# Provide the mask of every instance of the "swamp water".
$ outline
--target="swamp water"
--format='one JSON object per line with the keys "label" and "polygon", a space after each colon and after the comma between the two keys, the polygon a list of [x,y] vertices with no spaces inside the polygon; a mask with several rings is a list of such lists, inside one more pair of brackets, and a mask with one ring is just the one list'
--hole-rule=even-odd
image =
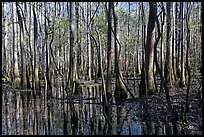
{"label": "swamp water", "polygon": [[107,134],[116,135],[134,135],[157,134],[161,135],[166,134],[172,134],[172,128],[171,126],[167,128],[161,123],[157,124],[153,122],[149,121],[142,120],[141,115],[142,110],[141,107],[141,103],[133,102],[134,106],[130,103],[115,104],[111,104],[109,108],[109,114],[104,114],[101,91],[100,86],[95,85],[93,86],[86,86],[82,87],[82,94],[77,98],[70,99],[70,98],[62,100],[63,95],[62,88],[54,89],[58,92],[57,97],[45,98],[43,88],[42,90],[42,94],[38,96],[34,99],[32,92],[19,91],[6,91],[2,92],[2,135],[23,135],[21,134],[30,135],[61,135],[65,134],[72,135],[103,135]]}

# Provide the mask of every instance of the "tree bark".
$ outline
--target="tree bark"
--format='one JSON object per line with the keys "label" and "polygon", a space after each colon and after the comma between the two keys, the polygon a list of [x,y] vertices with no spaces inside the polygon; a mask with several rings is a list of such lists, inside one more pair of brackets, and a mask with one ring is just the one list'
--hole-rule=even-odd
{"label": "tree bark", "polygon": [[184,60],[184,44],[183,40],[184,42],[183,37],[184,39],[183,34],[184,29],[183,25],[184,27],[183,16],[183,2],[180,2],[180,6],[181,18],[181,40],[180,38],[181,42],[181,46],[180,44],[181,48],[181,58],[180,62],[181,66],[181,74],[180,81],[179,85],[180,87],[185,86],[185,75]]}
{"label": "tree bark", "polygon": [[11,11],[12,21],[13,19],[12,24],[12,37],[13,35],[12,39],[13,55],[13,62],[14,66],[13,69],[14,77],[13,84],[14,82],[14,87],[18,87],[20,83],[20,80],[18,66],[18,58],[17,51],[17,47],[15,39],[16,34],[15,36],[15,31],[17,31],[17,27],[16,29],[17,26],[13,23],[16,21],[15,14],[16,16],[16,12],[14,12],[14,3],[10,3],[11,5]]}
{"label": "tree bark", "polygon": [[16,3],[17,13],[19,22],[20,30],[20,41],[21,57],[21,65],[22,69],[21,72],[22,70],[21,79],[21,88],[24,89],[27,87],[26,71],[26,63],[25,56],[24,52],[25,54],[24,39],[24,31],[22,17],[19,10],[19,5],[17,1]]}
{"label": "tree bark", "polygon": [[165,69],[164,73],[166,81],[169,87],[169,89],[172,85],[172,79],[173,75],[172,66],[172,52],[171,37],[172,31],[171,26],[172,6],[172,2],[168,2],[166,3],[167,15],[167,21],[166,19],[167,24],[167,28],[166,43],[166,56],[165,65]]}
{"label": "tree bark", "polygon": [[[116,39],[118,38],[118,23],[117,10],[116,11],[113,5],[112,9],[114,21],[114,28],[115,38],[114,42],[115,48],[115,67],[116,79],[115,92],[115,96],[116,100],[122,99],[126,99],[127,97],[127,93],[126,89],[127,90],[122,80],[122,75],[120,71],[119,60],[119,56],[118,47]],[[114,6],[114,3],[113,4]]]}
{"label": "tree bark", "polygon": [[157,4],[154,2],[149,2],[149,17],[147,29],[147,39],[145,49],[145,64],[146,74],[147,88],[147,92],[148,94],[152,94],[155,90],[154,80],[153,73],[153,50],[154,52],[152,40],[153,35],[153,31],[155,27],[155,24],[157,16],[157,7],[156,9]]}
{"label": "tree bark", "polygon": [[107,100],[108,100],[112,97],[111,86],[111,32],[112,16],[112,7],[114,6],[113,3],[114,2],[109,2],[108,7],[109,7],[108,10],[107,18],[108,20],[108,31],[107,46],[108,50],[107,48],[107,71],[106,82],[106,86]]}

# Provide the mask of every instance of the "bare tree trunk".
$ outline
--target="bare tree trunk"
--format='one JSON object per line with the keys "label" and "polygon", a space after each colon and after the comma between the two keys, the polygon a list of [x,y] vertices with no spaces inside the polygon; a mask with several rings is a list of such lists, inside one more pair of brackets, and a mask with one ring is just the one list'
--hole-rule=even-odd
{"label": "bare tree trunk", "polygon": [[191,2],[190,5],[188,2],[187,5],[187,12],[186,19],[187,35],[187,40],[186,38],[187,42],[187,46],[186,57],[186,66],[188,78],[187,90],[186,97],[186,109],[185,113],[186,112],[185,114],[189,112],[190,111],[189,108],[189,94],[190,86],[191,76],[191,72],[189,60],[189,50],[190,46],[189,48],[190,44],[190,33],[189,22],[191,10],[190,11],[191,6]]}
{"label": "bare tree trunk", "polygon": [[171,40],[172,46],[172,84],[175,84],[176,78],[176,67],[175,60],[176,62],[175,57],[175,45],[176,47],[175,40],[176,42],[175,37],[175,27],[176,29],[175,24],[175,16],[174,15],[175,9],[174,2],[172,6],[173,9],[171,17],[173,17],[173,22],[172,23],[173,27],[171,28],[173,28],[172,33],[172,42]]}
{"label": "bare tree trunk", "polygon": [[150,6],[149,14],[149,18],[147,30],[147,40],[145,48],[145,62],[146,74],[147,88],[147,92],[148,94],[152,94],[155,90],[154,80],[153,75],[153,50],[154,52],[152,40],[153,32],[155,26],[157,9],[156,8],[157,4],[154,2],[149,2],[149,8]]}
{"label": "bare tree trunk", "polygon": [[[2,51],[3,59],[2,57],[3,60],[2,65],[2,69],[4,72],[6,70],[5,67],[7,63],[6,62],[6,27],[7,29],[6,24],[6,2],[1,3],[3,4],[2,13],[2,17],[3,15],[2,20],[2,45],[3,49]],[[7,75],[5,74],[7,73],[3,72],[3,75]]]}
{"label": "bare tree trunk", "polygon": [[181,74],[180,81],[179,85],[180,87],[185,86],[185,75],[184,60],[184,44],[183,40],[184,42],[183,37],[184,39],[183,34],[184,29],[183,24],[184,26],[183,17],[183,2],[180,2],[180,6],[181,18],[181,40],[180,38],[181,42],[181,62],[180,60],[181,68]]}
{"label": "bare tree trunk", "polygon": [[175,6],[175,13],[174,17],[175,15],[174,27],[175,27],[174,31],[175,35],[174,33],[175,37],[174,35],[175,39],[174,42],[175,40],[175,80],[177,80],[178,79],[177,70],[179,63],[178,64],[179,60],[178,62],[178,55],[177,57],[178,53],[178,43],[179,45],[178,41],[179,43],[178,27],[178,14],[177,16],[178,12],[178,4],[176,1]]}
{"label": "bare tree trunk", "polygon": [[11,15],[13,20],[12,23],[12,37],[13,35],[12,39],[13,55],[13,63],[14,67],[13,68],[14,77],[13,84],[14,82],[14,87],[18,87],[20,83],[20,80],[18,66],[18,58],[17,51],[17,47],[15,39],[16,34],[15,36],[15,31],[17,31],[17,30],[16,26],[17,27],[14,23],[16,21],[16,17],[14,16],[16,16],[16,12],[14,10],[14,3],[9,3],[11,4],[10,8],[11,6]]}
{"label": "bare tree trunk", "polygon": [[33,87],[38,89],[39,88],[39,84],[38,69],[38,65],[37,60],[38,62],[37,57],[38,59],[37,49],[38,35],[38,26],[37,19],[34,7],[33,8],[34,23],[33,25],[34,27],[34,76],[33,74],[34,78],[34,82],[33,80],[35,87]]}
{"label": "bare tree trunk", "polygon": [[109,4],[107,19],[108,17],[108,33],[107,44],[108,48],[107,53],[107,69],[106,84],[106,91],[107,95],[106,95],[108,100],[112,97],[111,86],[111,30],[112,18],[112,14],[111,10],[113,6],[114,6],[112,2],[109,2],[108,6]]}
{"label": "bare tree trunk", "polygon": [[[145,77],[146,79],[145,64],[145,53],[143,49],[142,51],[142,64],[141,77],[141,81],[139,87],[140,87],[139,92],[139,97],[141,98],[146,97],[146,82]],[[142,47],[144,50],[145,46],[145,27],[146,29],[144,17],[145,16],[143,3],[142,2],[141,8],[142,12],[140,13],[143,15],[142,18]]]}
{"label": "bare tree trunk", "polygon": [[120,71],[119,62],[119,56],[118,47],[116,39],[118,38],[118,21],[117,12],[116,14],[117,10],[117,9],[115,10],[114,6],[113,5],[112,9],[114,21],[114,28],[115,38],[114,42],[115,48],[115,68],[116,78],[115,93],[116,100],[118,100],[122,98],[125,99],[127,98],[127,93],[126,89],[127,90],[122,80],[122,75]]}
{"label": "bare tree trunk", "polygon": [[[87,50],[88,64],[87,73],[88,75],[87,80],[91,80],[91,42],[89,34],[88,36],[88,31],[87,34],[87,43],[88,47]],[[90,7],[91,2],[90,1],[90,5],[88,1],[87,3],[87,31],[89,27],[89,23],[88,22],[91,20],[89,20],[91,12],[89,11],[91,10]]]}
{"label": "bare tree trunk", "polygon": [[25,56],[24,52],[25,54],[24,39],[24,33],[23,24],[22,17],[19,10],[19,5],[20,4],[16,3],[17,12],[18,16],[18,19],[20,23],[19,22],[20,28],[20,40],[21,56],[21,65],[22,69],[21,80],[21,86],[24,90],[27,86],[26,73],[26,63]]}
{"label": "bare tree trunk", "polygon": [[172,85],[172,78],[173,74],[172,69],[172,52],[171,37],[172,32],[171,25],[172,8],[172,2],[168,2],[166,3],[167,15],[167,21],[166,19],[167,25],[167,33],[166,37],[167,35],[166,40],[166,56],[165,65],[165,69],[164,73],[166,81],[169,87],[169,89]]}
{"label": "bare tree trunk", "polygon": [[74,85],[75,87],[75,83],[76,77],[78,80],[78,76],[76,72],[76,51],[74,49],[74,26],[75,28],[74,24],[73,19],[74,21],[73,17],[74,17],[73,15],[74,3],[70,2],[70,10],[69,8],[70,12],[69,10],[70,14],[69,18],[70,20],[69,19],[70,23],[69,21],[70,37],[70,58],[69,56],[70,60],[69,70],[68,85],[68,92],[71,91],[73,91]]}
{"label": "bare tree trunk", "polygon": [[[162,32],[161,37],[161,44],[160,55],[161,53],[160,58],[160,64],[161,72],[163,73],[164,72],[163,69],[163,30],[164,26],[163,28],[164,24],[165,20],[164,22],[165,18],[165,9],[163,5],[163,2],[161,2],[162,6],[163,14],[162,13],[161,23],[162,21],[161,28],[161,34]],[[160,83],[160,92],[164,91],[163,90],[163,87],[161,86],[162,84],[162,80]]]}

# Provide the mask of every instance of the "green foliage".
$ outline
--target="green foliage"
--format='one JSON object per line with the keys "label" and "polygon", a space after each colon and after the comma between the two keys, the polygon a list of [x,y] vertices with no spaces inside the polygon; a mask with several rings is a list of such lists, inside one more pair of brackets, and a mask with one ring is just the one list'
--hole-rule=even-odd
{"label": "green foliage", "polygon": [[98,22],[99,34],[102,35],[106,34],[108,30],[107,22],[107,18],[106,15],[102,14],[104,15],[96,16],[94,18],[94,22]]}
{"label": "green foliage", "polygon": [[120,8],[119,10],[118,8],[118,15],[119,19],[123,18],[127,16],[127,14],[124,9]]}

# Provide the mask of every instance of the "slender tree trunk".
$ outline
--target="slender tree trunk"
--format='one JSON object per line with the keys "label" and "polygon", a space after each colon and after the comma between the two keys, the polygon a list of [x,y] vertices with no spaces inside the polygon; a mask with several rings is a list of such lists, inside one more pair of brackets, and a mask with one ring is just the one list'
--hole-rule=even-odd
{"label": "slender tree trunk", "polygon": [[183,2],[180,2],[180,6],[181,18],[181,62],[180,60],[181,68],[181,76],[179,85],[180,87],[185,86],[185,75],[184,60],[184,42],[183,37],[184,39],[183,35],[184,37],[183,33],[184,29],[183,25],[184,27],[183,16]]}
{"label": "slender tree trunk", "polygon": [[123,98],[127,98],[127,93],[126,89],[127,90],[122,80],[122,75],[120,71],[119,60],[119,55],[117,41],[116,39],[118,38],[118,21],[117,12],[116,14],[117,10],[116,8],[116,12],[114,7],[113,5],[112,9],[114,21],[114,28],[115,38],[114,42],[115,48],[115,67],[116,77],[116,81],[115,90],[116,100]]}
{"label": "slender tree trunk", "polygon": [[24,90],[27,86],[26,73],[26,63],[25,65],[26,61],[25,59],[25,55],[24,52],[25,54],[24,39],[24,33],[23,24],[22,17],[19,10],[19,6],[18,8],[19,4],[17,2],[16,4],[17,11],[18,17],[18,19],[20,23],[19,22],[20,28],[20,41],[21,57],[21,65],[22,69],[21,80],[21,86]]}
{"label": "slender tree trunk", "polygon": [[[74,75],[75,89],[74,93],[76,93],[74,94],[78,93],[79,89],[79,80],[77,68],[78,61],[77,63],[78,59],[78,55],[80,54],[78,50],[74,49],[75,56],[74,57]],[[79,5],[78,4],[80,3],[76,2],[75,6],[76,16],[75,21],[76,19],[76,43],[78,47],[78,49],[80,48],[79,37],[79,18],[78,7]]]}
{"label": "slender tree trunk", "polygon": [[[137,63],[137,64],[136,68],[137,66],[136,72],[139,76],[141,73],[140,59],[140,55],[139,52],[140,54],[139,50],[140,50],[139,46],[140,42],[139,43],[140,37],[139,38],[140,34],[140,19],[141,21],[140,15],[137,23],[137,34],[138,32],[137,44],[138,48],[137,46],[136,57],[137,61],[136,59]],[[138,14],[139,16],[141,9],[141,7],[139,7]]]}
{"label": "slender tree trunk", "polygon": [[107,14],[108,22],[108,30],[107,34],[108,32],[107,44],[108,48],[107,53],[107,69],[106,84],[106,91],[107,95],[106,95],[108,100],[110,99],[112,95],[111,88],[111,32],[112,16],[112,8],[114,5],[114,3],[113,2],[109,2],[108,7],[109,7],[108,10],[108,16]]}
{"label": "slender tree trunk", "polygon": [[13,84],[14,82],[14,87],[18,87],[20,83],[20,80],[18,66],[18,58],[17,51],[17,47],[15,39],[16,34],[15,36],[15,31],[17,31],[17,30],[16,26],[17,27],[14,23],[16,20],[15,16],[16,14],[13,9],[14,9],[14,3],[10,3],[11,5],[11,11],[12,21],[13,19],[12,24],[12,37],[13,35],[12,39],[13,55],[13,62],[14,66],[13,69],[14,77]]}
{"label": "slender tree trunk", "polygon": [[174,22],[175,18],[174,15],[175,9],[174,2],[172,6],[173,9],[171,10],[173,10],[171,16],[173,18],[172,25],[173,25],[172,30],[172,42],[171,40],[172,46],[172,56],[171,54],[172,58],[172,84],[175,84],[176,79],[175,75],[176,77],[176,73],[175,58],[175,30],[174,32],[175,28],[175,22],[174,24],[175,20]]}
{"label": "slender tree trunk", "polygon": [[190,11],[191,3],[187,3],[187,12],[186,19],[187,35],[187,40],[186,38],[187,42],[187,46],[186,57],[186,66],[188,78],[187,90],[186,97],[186,111],[184,112],[188,113],[190,111],[189,108],[189,92],[190,88],[191,74],[190,63],[188,62],[190,62],[189,58],[190,38],[190,32],[189,23],[190,15],[191,9]]}
{"label": "slender tree trunk", "polygon": [[175,80],[179,79],[178,78],[177,71],[177,67],[178,69],[179,63],[177,62],[179,62],[178,58],[177,54],[178,56],[178,43],[179,45],[178,41],[179,43],[178,27],[178,14],[177,16],[178,12],[178,4],[179,3],[175,2],[175,20],[174,22],[175,26],[174,24],[175,30],[174,28],[175,36]]}
{"label": "slender tree trunk", "polygon": [[[163,37],[164,33],[163,35],[163,30],[164,26],[163,28],[164,24],[165,20],[164,22],[165,18],[165,9],[163,5],[163,2],[161,2],[162,6],[163,13],[161,19],[161,23],[162,21],[161,26],[161,34],[162,32],[161,37],[161,43],[160,58],[160,66],[162,74],[163,74],[164,70],[163,72]],[[163,91],[162,82],[161,80],[160,85],[160,92],[162,92]]]}
{"label": "slender tree trunk", "polygon": [[[88,46],[87,51],[88,63],[88,67],[87,72],[88,76],[87,80],[91,80],[91,42],[89,34],[88,36],[88,31],[87,33],[87,44]],[[90,8],[91,2],[90,5],[88,1],[87,6],[87,31],[89,27],[88,24],[89,26],[89,21],[91,20],[89,20],[91,12],[90,11],[91,9]]]}
{"label": "slender tree trunk", "polygon": [[[6,62],[6,27],[7,29],[6,24],[6,3],[5,2],[1,3],[3,4],[2,13],[2,17],[3,15],[2,20],[2,44],[3,50],[2,51],[3,59],[2,66],[2,70],[5,71]],[[7,73],[3,72],[3,75],[7,75],[5,74]]]}
{"label": "slender tree trunk", "polygon": [[34,43],[33,48],[34,46],[33,50],[34,48],[34,59],[33,57],[34,61],[34,65],[33,70],[34,68],[33,75],[33,81],[34,79],[33,84],[33,88],[35,93],[35,89],[38,88],[35,86],[39,86],[39,83],[37,85],[37,81],[38,83],[39,81],[38,76],[38,72],[37,59],[36,61],[37,57],[37,52],[36,54],[37,50],[36,46],[37,42],[38,35],[37,32],[38,34],[37,20],[34,7],[33,5],[33,12],[34,20],[33,24],[34,28],[34,36],[33,34],[34,38]]}

